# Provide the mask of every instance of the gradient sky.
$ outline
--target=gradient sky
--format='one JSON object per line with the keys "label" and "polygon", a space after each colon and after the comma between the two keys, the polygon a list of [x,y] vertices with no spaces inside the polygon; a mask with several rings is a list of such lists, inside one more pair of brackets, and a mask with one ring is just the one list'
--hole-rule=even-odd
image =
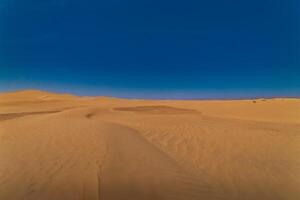
{"label": "gradient sky", "polygon": [[298,0],[209,0],[205,1],[149,0],[107,0],[0,0],[0,91],[31,88],[62,92],[69,92],[81,95],[105,95],[121,97],[156,98],[238,98],[284,96],[300,96],[300,4]]}

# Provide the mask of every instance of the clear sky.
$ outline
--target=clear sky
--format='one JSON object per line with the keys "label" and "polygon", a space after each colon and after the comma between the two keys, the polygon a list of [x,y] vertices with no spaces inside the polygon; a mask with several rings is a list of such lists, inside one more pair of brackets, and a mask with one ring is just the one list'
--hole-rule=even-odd
{"label": "clear sky", "polygon": [[160,98],[232,98],[290,96],[300,96],[300,0],[219,0],[196,1],[158,0],[28,0],[0,0],[0,91],[31,88],[62,92],[70,92],[81,95],[105,95],[121,97]]}

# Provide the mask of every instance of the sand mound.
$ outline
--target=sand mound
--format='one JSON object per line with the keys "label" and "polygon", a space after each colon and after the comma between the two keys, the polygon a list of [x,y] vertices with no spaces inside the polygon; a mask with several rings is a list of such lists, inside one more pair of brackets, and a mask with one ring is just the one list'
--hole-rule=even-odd
{"label": "sand mound", "polygon": [[15,102],[22,101],[20,102],[29,101],[42,101],[61,100],[65,100],[77,98],[77,97],[72,95],[66,94],[59,94],[53,93],[37,90],[19,90],[21,91],[12,92],[1,94],[0,95],[0,102],[6,102],[6,101],[11,102]]}
{"label": "sand mound", "polygon": [[[2,172],[1,181],[6,185],[1,185],[0,194],[1,199],[199,199],[203,198],[216,199],[217,194],[212,186],[207,185],[206,180],[195,177],[167,155],[148,141],[138,131],[123,125],[101,121],[90,120],[71,116],[69,112],[35,118],[25,119],[20,123],[12,123],[6,127],[7,134],[2,135],[2,145],[0,149],[2,157]],[[16,173],[20,174],[18,176],[10,177]]]}
{"label": "sand mound", "polygon": [[[283,200],[300,200],[300,158],[300,125],[299,121],[300,101],[296,99],[280,99],[254,102],[250,100],[238,101],[156,101],[101,98],[62,98],[58,101],[36,99],[36,91],[32,92],[21,92],[0,95],[0,102],[6,102],[0,105],[0,153],[0,200],[32,200],[41,199],[45,200],[60,199],[68,200],[85,199],[97,200],[138,199],[185,199],[201,199],[254,200],[258,199]],[[20,97],[26,96],[23,103],[11,97]]]}

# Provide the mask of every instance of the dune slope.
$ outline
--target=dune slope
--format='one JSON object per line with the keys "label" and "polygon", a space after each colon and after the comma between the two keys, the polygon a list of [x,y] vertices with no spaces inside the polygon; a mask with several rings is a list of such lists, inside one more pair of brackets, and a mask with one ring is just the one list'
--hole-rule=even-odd
{"label": "dune slope", "polygon": [[[25,199],[64,199],[68,200],[87,199],[207,199],[300,199],[300,125],[299,121],[300,107],[300,100],[288,99],[256,100],[224,101],[163,101],[81,97],[63,95],[31,90],[12,93],[0,94],[0,199],[12,200]],[[271,111],[275,116],[264,112]]]}

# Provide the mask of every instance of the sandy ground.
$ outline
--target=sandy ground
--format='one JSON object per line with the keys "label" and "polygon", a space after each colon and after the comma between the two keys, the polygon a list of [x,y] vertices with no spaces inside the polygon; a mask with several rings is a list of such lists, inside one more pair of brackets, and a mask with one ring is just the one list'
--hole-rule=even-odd
{"label": "sandy ground", "polygon": [[101,97],[78,97],[70,95],[56,94],[32,90],[0,94],[0,200],[7,200],[95,200],[131,200],[164,199],[171,200],[182,199],[209,200],[213,199],[294,200],[300,199],[300,99],[267,99],[220,101],[202,101],[132,100]]}

